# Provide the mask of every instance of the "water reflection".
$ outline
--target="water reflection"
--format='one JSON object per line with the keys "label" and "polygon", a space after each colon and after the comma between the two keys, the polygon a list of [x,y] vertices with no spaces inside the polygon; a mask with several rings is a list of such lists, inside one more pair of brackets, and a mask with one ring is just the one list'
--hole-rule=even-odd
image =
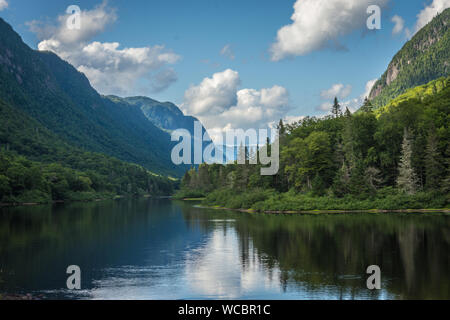
{"label": "water reflection", "polygon": [[[166,200],[152,200],[140,199],[37,207],[0,209],[0,292],[19,293],[43,293],[50,298],[127,299],[324,299],[446,299],[450,298],[449,269],[450,220],[448,215],[374,215],[280,216],[239,213],[195,208],[191,204]],[[66,279],[65,268],[73,263],[81,266],[83,291],[71,292],[64,289]],[[382,272],[383,290],[374,292],[367,290],[365,269],[372,264],[380,265]]]}

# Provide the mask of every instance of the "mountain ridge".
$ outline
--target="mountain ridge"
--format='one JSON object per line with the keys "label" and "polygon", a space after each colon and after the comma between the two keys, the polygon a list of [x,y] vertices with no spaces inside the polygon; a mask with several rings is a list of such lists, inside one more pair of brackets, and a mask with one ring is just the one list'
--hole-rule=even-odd
{"label": "mountain ridge", "polygon": [[398,51],[389,64],[387,69],[380,78],[374,85],[368,97],[372,104],[377,108],[387,104],[391,100],[404,93],[407,89],[426,84],[431,81],[439,78],[448,76],[450,69],[450,8],[445,10],[419,31]]}
{"label": "mountain ridge", "polygon": [[[131,104],[124,100],[114,101],[100,94],[93,88],[85,75],[52,52],[34,50],[27,46],[9,24],[0,18],[0,99],[12,107],[25,113],[69,144],[87,151],[103,153],[121,160],[141,165],[153,172],[165,175],[180,176],[185,172],[185,166],[175,166],[170,159],[171,148],[175,144],[171,141],[169,133],[156,125],[158,121],[149,117],[139,108],[130,108]],[[173,115],[179,118],[183,117],[181,110],[172,108]]]}

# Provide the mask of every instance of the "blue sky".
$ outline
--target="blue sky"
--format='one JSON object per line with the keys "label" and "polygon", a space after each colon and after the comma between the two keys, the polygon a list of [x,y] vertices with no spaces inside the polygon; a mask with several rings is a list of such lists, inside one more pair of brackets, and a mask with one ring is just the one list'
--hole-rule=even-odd
{"label": "blue sky", "polygon": [[[265,1],[261,0],[228,1],[204,0],[183,1],[159,0],[110,0],[101,7],[113,17],[88,37],[83,38],[84,47],[95,41],[102,43],[119,42],[120,46],[116,49],[164,46],[157,54],[169,53],[173,55],[156,66],[152,63],[148,64],[149,75],[144,69],[134,85],[130,85],[124,92],[99,80],[96,86],[94,76],[88,76],[100,92],[127,95],[141,94],[163,101],[170,101],[182,106],[184,111],[193,114],[210,123],[209,127],[223,127],[233,118],[229,109],[244,102],[247,96],[252,97],[255,108],[246,109],[248,117],[264,108],[273,108],[260,97],[265,95],[261,89],[277,86],[286,90],[267,91],[266,95],[286,95],[280,103],[274,101],[277,110],[259,118],[261,123],[268,121],[271,115],[284,117],[325,114],[318,106],[328,102],[326,91],[339,84],[348,89],[342,96],[343,102],[359,99],[365,93],[367,81],[380,77],[395,53],[407,42],[406,28],[413,31],[420,13],[427,7],[450,6],[448,0],[374,0],[365,2],[379,4],[382,9],[382,30],[370,30],[357,21],[365,21],[369,15],[359,11],[350,17],[352,21],[338,21],[336,28],[341,28],[340,23],[348,23],[352,25],[325,45],[309,51],[289,55],[278,61],[273,61],[270,47],[276,42],[278,29],[293,23],[291,17],[294,12],[294,0]],[[58,27],[57,16],[63,16],[68,5],[77,5],[84,11],[88,12],[103,4],[101,1],[49,0],[38,1],[20,0],[6,0],[9,4],[0,14],[23,38],[27,44],[36,49],[41,41],[52,38]],[[229,112],[222,120],[213,121],[214,114],[205,110],[207,105],[198,106],[195,97],[186,99],[186,91],[192,87],[191,96],[199,93],[205,99],[209,98],[207,89],[215,85],[202,81],[228,69],[236,72],[238,79],[228,89],[232,97],[225,96],[217,98],[221,107],[214,112]],[[404,28],[397,34],[393,34],[394,24],[391,20],[395,14],[404,20]],[[44,36],[31,27],[30,21],[39,22],[40,31],[47,26],[54,26]],[[165,83],[151,87],[147,80],[164,70],[158,79]],[[57,52],[78,67],[82,62],[77,61],[77,57]],[[345,3],[345,0],[315,0],[321,3]],[[305,15],[306,3],[313,0],[297,0],[304,3],[300,13]],[[231,49],[224,54],[220,54],[226,45]],[[236,91],[250,89],[236,97]],[[311,14],[319,14],[321,9],[314,9]],[[334,46],[329,43],[339,43],[340,50]],[[71,44],[70,50],[81,50]],[[336,15],[342,10],[337,6]],[[114,79],[114,75],[108,75],[108,79]],[[316,18],[324,18],[325,14]]]}

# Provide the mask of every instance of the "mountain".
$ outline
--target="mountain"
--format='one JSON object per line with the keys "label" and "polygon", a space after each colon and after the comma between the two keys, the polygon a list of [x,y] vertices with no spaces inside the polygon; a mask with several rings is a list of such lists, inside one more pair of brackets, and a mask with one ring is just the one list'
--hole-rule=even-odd
{"label": "mountain", "polygon": [[[36,51],[28,47],[10,25],[0,18],[0,99],[8,106],[26,116],[41,126],[43,130],[50,133],[63,143],[82,150],[105,154],[129,162],[141,165],[153,172],[165,175],[180,176],[185,172],[186,166],[175,166],[170,159],[171,150],[174,144],[170,140],[170,136],[164,126],[173,126],[191,122],[174,109],[172,118],[179,122],[162,123],[164,113],[153,119],[144,113],[140,105],[119,99],[113,100],[100,94],[93,89],[85,75],[53,53]],[[10,148],[18,150],[22,147],[9,142]],[[44,158],[52,155],[43,153],[39,157]],[[24,156],[31,156],[25,152]]]}
{"label": "mountain", "polygon": [[379,107],[386,105],[391,100],[404,93],[407,89],[426,84],[431,81],[449,75],[450,67],[450,8],[444,11],[433,19],[428,25],[423,28],[409,41],[404,46],[393,58],[386,71],[382,76],[375,84],[369,96],[369,98],[374,106]]}
{"label": "mountain", "polygon": [[193,134],[194,132],[194,122],[199,121],[197,118],[190,116],[185,116],[183,112],[174,104],[170,102],[160,102],[147,97],[141,97],[143,96],[135,97],[121,98],[114,96],[109,96],[108,98],[116,102],[128,103],[141,109],[146,118],[154,125],[160,129],[169,133],[180,128],[186,129]]}

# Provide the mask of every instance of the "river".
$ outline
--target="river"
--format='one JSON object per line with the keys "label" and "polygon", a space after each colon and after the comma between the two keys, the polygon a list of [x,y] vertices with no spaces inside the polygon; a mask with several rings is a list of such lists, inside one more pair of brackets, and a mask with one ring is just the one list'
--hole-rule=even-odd
{"label": "river", "polygon": [[[166,199],[124,199],[102,202],[60,204],[44,206],[0,208],[0,293],[41,295],[49,299],[450,299],[449,249],[450,245],[450,214],[352,214],[284,215],[255,214],[198,208],[195,202],[183,202]],[[78,265],[81,270],[81,290],[68,290],[66,285],[68,265]],[[378,265],[381,270],[381,290],[368,290],[366,268],[371,265]]]}

